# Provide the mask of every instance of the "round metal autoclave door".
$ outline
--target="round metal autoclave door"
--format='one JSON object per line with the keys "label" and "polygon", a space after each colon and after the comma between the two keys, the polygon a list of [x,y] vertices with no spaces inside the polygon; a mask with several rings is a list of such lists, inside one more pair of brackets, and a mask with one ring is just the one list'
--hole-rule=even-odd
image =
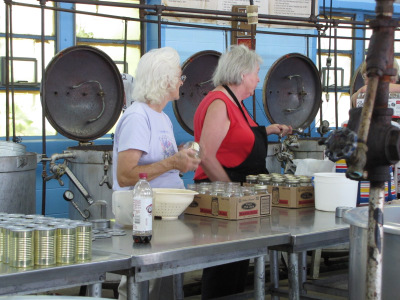
{"label": "round metal autoclave door", "polygon": [[46,117],[52,126],[61,134],[72,139],[83,142],[91,141],[102,136],[108,132],[118,119],[122,109],[124,95],[122,78],[118,69],[115,64],[107,54],[96,48],[88,46],[73,46],[58,53],[48,65],[45,72],[44,97]]}
{"label": "round metal autoclave door", "polygon": [[272,65],[267,74],[264,81],[263,92],[263,101],[264,109],[270,122],[275,123],[290,125],[295,129],[305,129],[312,123],[320,107],[322,90],[320,77],[317,69],[312,61],[307,57],[297,53],[292,53],[284,56],[279,59]]}
{"label": "round metal autoclave door", "polygon": [[351,80],[350,87],[350,96],[351,96],[356,92],[363,86],[365,85],[364,80],[362,77],[361,70],[362,65],[360,65],[355,72]]}
{"label": "round metal autoclave door", "polygon": [[187,76],[186,81],[180,89],[180,99],[173,102],[174,113],[179,123],[185,131],[192,135],[194,134],[193,120],[195,112],[199,104],[206,95],[210,91],[214,88],[212,81],[212,75],[218,63],[221,53],[216,51],[208,50],[206,51],[202,51],[195,54],[186,60],[182,66],[182,74]]}

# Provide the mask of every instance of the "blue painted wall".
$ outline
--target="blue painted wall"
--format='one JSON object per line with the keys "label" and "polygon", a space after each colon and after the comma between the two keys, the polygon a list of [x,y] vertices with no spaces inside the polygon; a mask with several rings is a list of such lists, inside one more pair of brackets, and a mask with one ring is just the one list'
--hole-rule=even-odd
{"label": "blue painted wall", "polygon": [[[260,71],[260,82],[255,93],[256,99],[256,120],[261,126],[270,124],[265,115],[262,102],[262,89],[264,79],[271,65],[278,59],[285,54],[296,52],[309,56],[314,62],[316,55],[316,42],[311,38],[309,42],[309,49],[307,49],[307,41],[305,37],[295,37],[274,35],[257,34],[256,51],[261,55],[264,61]],[[162,26],[161,35],[161,46],[169,46],[177,49],[181,57],[182,63],[190,56],[202,50],[215,50],[221,52],[225,51],[226,39],[230,42],[230,35],[222,31],[190,28],[171,26]],[[68,217],[68,203],[62,199],[62,195],[69,185],[68,177],[63,176],[64,186],[60,185],[55,179],[46,183],[46,215],[61,217]],[[350,1],[332,1],[333,10],[356,14],[357,20],[364,20],[364,15],[374,15],[375,1],[371,0],[356,0]],[[74,29],[74,20],[72,14],[64,13],[58,13],[59,26],[63,29],[63,34],[59,36],[57,43],[58,51],[73,45],[75,40]],[[78,145],[76,141],[72,141],[58,135],[47,139],[47,153],[49,157],[54,153],[61,153],[69,147]],[[184,131],[176,120],[171,103],[164,109],[173,122],[176,139],[178,144],[194,139],[193,137]],[[147,24],[146,43],[146,50],[158,47],[158,32],[156,24]],[[37,214],[42,212],[42,164],[37,167],[36,201]],[[41,138],[33,139],[26,138],[22,141],[30,152],[42,153]],[[290,30],[268,29],[268,31],[282,32],[293,32],[305,34],[314,34],[314,30]],[[357,66],[362,62],[362,46],[358,41],[357,46],[358,50],[355,57]],[[112,143],[111,138],[107,136],[95,141],[95,145]],[[189,172],[184,175],[185,184],[192,182],[193,172]],[[252,112],[252,99],[246,99],[245,103],[249,111]],[[149,0],[147,4],[160,4],[160,0]],[[395,12],[400,13],[399,5],[395,3]],[[73,4],[60,4],[65,8],[70,8]],[[330,1],[326,1],[326,5],[330,5]],[[323,5],[321,0],[318,5]],[[330,11],[328,6],[325,11]],[[276,140],[275,136],[270,140]]]}

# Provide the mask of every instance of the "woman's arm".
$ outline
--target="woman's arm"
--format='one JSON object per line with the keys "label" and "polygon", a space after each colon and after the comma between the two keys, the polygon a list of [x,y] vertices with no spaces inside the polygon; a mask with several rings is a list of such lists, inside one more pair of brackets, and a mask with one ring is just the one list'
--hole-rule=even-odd
{"label": "woman's arm", "polygon": [[230,124],[225,103],[221,100],[217,99],[212,102],[208,108],[204,121],[199,143],[201,148],[201,157],[202,161],[201,164],[204,171],[211,181],[220,181],[229,182],[230,178],[229,177],[216,157],[217,152],[229,129]]}
{"label": "woman's arm", "polygon": [[139,179],[139,173],[147,173],[149,181],[170,170],[176,169],[182,172],[194,171],[198,166],[201,160],[195,157],[196,152],[192,149],[183,149],[172,156],[158,162],[146,165],[138,165],[139,160],[143,153],[142,151],[134,149],[130,149],[118,153],[117,172],[117,177],[118,183],[121,187],[134,186]]}
{"label": "woman's arm", "polygon": [[267,135],[274,134],[280,134],[281,136],[285,136],[292,133],[292,127],[290,126],[278,124],[272,124],[266,127],[266,129]]}

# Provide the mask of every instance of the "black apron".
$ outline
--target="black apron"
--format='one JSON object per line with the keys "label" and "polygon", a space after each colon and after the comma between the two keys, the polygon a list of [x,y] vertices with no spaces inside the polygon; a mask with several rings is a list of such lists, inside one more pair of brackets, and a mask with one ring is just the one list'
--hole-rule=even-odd
{"label": "black apron", "polygon": [[223,86],[231,96],[240,110],[243,116],[254,134],[255,140],[252,150],[248,157],[239,165],[235,167],[228,168],[223,166],[225,170],[231,181],[238,182],[246,182],[246,175],[253,175],[269,173],[266,167],[266,161],[268,145],[268,139],[265,126],[256,126],[252,127],[249,123],[241,106],[238,100],[235,95],[227,85],[223,85]]}

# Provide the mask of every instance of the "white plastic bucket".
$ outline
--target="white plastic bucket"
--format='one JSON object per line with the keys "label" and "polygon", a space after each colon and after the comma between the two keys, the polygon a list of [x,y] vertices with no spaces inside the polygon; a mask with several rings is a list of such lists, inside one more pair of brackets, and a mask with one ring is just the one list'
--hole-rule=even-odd
{"label": "white plastic bucket", "polygon": [[341,206],[352,207],[356,207],[357,200],[358,186],[358,181],[354,181],[346,178],[345,173],[315,173],[314,176],[315,202],[315,208],[319,210],[328,211],[335,211],[337,207]]}

